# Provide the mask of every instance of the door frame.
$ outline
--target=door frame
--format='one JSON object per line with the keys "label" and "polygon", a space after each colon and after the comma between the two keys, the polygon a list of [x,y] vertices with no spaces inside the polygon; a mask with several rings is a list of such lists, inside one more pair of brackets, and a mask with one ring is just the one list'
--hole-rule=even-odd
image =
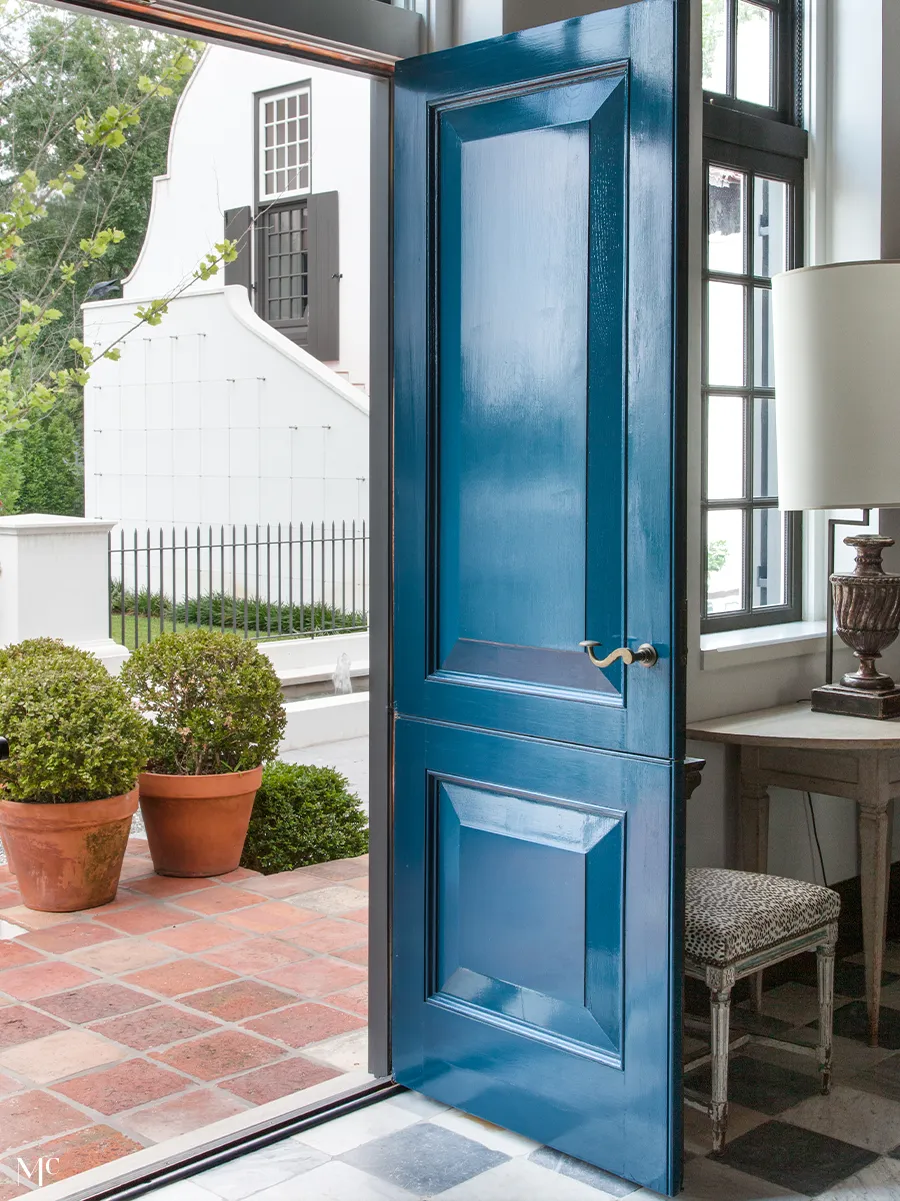
{"label": "door frame", "polygon": [[[219,0],[213,5],[196,5],[180,0],[38,0],[52,7],[125,21],[204,40],[308,61],[370,77],[370,98],[370,612],[369,827],[370,831],[369,990],[369,1071],[377,1080],[354,1093],[311,1104],[187,1152],[177,1160],[145,1165],[68,1196],[73,1198],[133,1198],[353,1109],[372,1103],[400,1089],[391,1083],[391,979],[393,796],[393,683],[392,679],[393,605],[393,272],[393,77],[395,61],[424,53],[440,27],[444,33],[457,0],[407,0],[408,8],[367,0],[295,0],[288,14],[282,0]],[[695,0],[675,0],[677,40],[676,159],[684,165],[676,178],[675,214],[684,227],[676,237],[677,250],[673,349],[676,386],[681,396],[675,433],[677,494],[673,504],[684,513],[687,487],[688,259],[690,9]],[[683,648],[687,629],[686,540],[683,530],[673,529],[673,570],[678,589]],[[584,0],[546,0],[541,25],[584,13]],[[624,0],[593,0],[596,11],[618,6]],[[684,730],[684,696],[674,722]],[[675,858],[684,864],[684,831]],[[681,929],[673,929],[673,939],[681,943]]]}

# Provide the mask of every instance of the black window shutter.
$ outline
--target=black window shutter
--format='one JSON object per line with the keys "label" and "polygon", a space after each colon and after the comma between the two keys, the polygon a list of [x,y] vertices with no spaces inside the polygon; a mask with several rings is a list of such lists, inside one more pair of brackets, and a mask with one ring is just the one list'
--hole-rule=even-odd
{"label": "black window shutter", "polygon": [[249,294],[252,295],[252,251],[251,238],[252,215],[250,206],[244,206],[225,211],[225,225],[224,238],[238,243],[238,257],[232,262],[224,264],[224,281],[226,285],[240,284],[247,288]]}
{"label": "black window shutter", "polygon": [[308,203],[309,256],[309,304],[308,351],[321,361],[331,362],[339,360],[339,302],[340,280],[339,253],[339,209],[337,192],[310,195]]}

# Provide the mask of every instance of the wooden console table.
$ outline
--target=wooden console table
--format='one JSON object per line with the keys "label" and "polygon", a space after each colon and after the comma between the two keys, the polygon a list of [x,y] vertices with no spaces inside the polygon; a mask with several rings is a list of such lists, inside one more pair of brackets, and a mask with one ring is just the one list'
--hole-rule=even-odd
{"label": "wooden console table", "polygon": [[883,721],[811,712],[808,702],[694,723],[687,728],[688,738],[726,744],[731,754],[739,757],[739,865],[745,870],[766,872],[768,859],[769,788],[773,786],[849,799],[858,805],[859,843],[867,1008],[870,1043],[877,1045],[890,870],[892,822],[891,801],[900,795],[900,719]]}

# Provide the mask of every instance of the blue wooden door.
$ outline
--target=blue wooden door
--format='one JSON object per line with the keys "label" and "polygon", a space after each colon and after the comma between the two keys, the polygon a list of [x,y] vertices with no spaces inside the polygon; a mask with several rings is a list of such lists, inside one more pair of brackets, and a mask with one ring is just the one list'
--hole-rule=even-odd
{"label": "blue wooden door", "polygon": [[683,311],[676,153],[682,149],[677,98],[682,40],[672,0],[645,0],[631,6],[398,64],[395,94],[394,792],[393,1061],[398,1082],[665,1193],[679,1188],[681,1164],[682,695],[681,357],[675,324]]}

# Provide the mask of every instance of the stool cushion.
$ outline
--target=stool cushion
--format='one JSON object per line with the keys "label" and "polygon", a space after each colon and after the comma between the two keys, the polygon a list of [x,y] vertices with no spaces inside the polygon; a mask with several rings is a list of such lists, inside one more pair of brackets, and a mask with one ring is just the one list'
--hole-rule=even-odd
{"label": "stool cushion", "polygon": [[770,948],[801,934],[837,920],[840,910],[840,896],[831,889],[797,880],[762,874],[711,868],[695,868],[687,871],[686,899],[685,952],[688,958],[701,965],[726,966],[748,955]]}

